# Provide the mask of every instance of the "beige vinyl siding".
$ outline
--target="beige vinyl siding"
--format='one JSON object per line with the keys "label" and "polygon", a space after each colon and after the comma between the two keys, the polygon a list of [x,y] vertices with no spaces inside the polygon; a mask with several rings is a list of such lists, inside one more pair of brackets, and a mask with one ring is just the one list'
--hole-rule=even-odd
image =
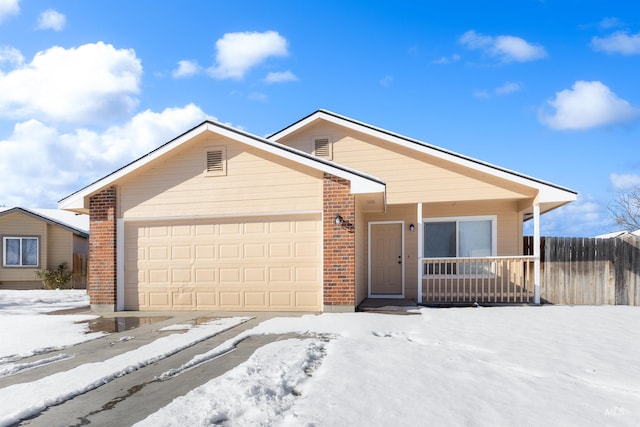
{"label": "beige vinyl siding", "polygon": [[[369,213],[365,217],[367,223],[374,221],[404,221],[404,253],[405,257],[403,261],[404,266],[405,288],[405,298],[417,298],[417,236],[418,232],[417,225],[417,205],[413,204],[411,205],[395,205],[387,206],[387,211],[378,213]],[[413,224],[417,227],[414,232],[409,231],[409,224]],[[368,246],[368,232],[365,231],[364,235],[366,245]],[[368,285],[368,277],[369,269],[367,266],[366,273],[366,281]]]}
{"label": "beige vinyl siding", "polygon": [[387,203],[394,204],[425,202],[441,202],[451,200],[454,194],[456,200],[518,199],[532,197],[533,190],[517,184],[475,171],[398,145],[349,130],[350,134],[346,134],[346,129],[332,124],[317,123],[302,131],[278,142],[309,152],[312,134],[329,134],[333,139],[333,161],[377,177],[385,181],[387,186]]}
{"label": "beige vinyl siding", "polygon": [[56,269],[61,263],[66,262],[68,265],[69,269],[72,269],[73,257],[72,258],[73,240],[73,233],[58,226],[47,224],[47,252],[48,254],[46,268],[51,269]]}
{"label": "beige vinyl siding", "polygon": [[[186,144],[176,153],[144,169],[140,174],[120,183],[119,194],[121,217],[126,218],[233,215],[261,212],[297,211],[319,211],[322,207],[322,173],[314,170],[301,170],[302,166],[295,163],[230,140],[215,138]],[[224,146],[226,151],[226,176],[204,176],[206,146],[217,147]]]}
{"label": "beige vinyl siding", "polygon": [[[39,282],[34,281],[34,272],[46,265],[47,259],[47,223],[20,212],[15,212],[0,217],[0,282],[6,285],[10,282],[16,282],[25,281],[31,284]],[[4,242],[2,238],[6,236],[15,237],[30,236],[28,237],[39,237],[39,268],[19,267],[4,267]]]}

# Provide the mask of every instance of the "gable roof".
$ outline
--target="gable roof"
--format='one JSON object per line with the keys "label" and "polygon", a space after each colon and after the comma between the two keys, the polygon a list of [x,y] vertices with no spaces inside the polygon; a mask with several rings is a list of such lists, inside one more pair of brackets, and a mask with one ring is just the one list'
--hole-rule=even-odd
{"label": "gable roof", "polygon": [[0,217],[13,213],[19,212],[34,218],[44,221],[49,224],[60,226],[80,236],[85,237],[89,237],[89,217],[86,215],[81,215],[66,211],[55,209],[28,208],[14,207],[12,208],[0,207]]}
{"label": "gable roof", "polygon": [[385,184],[382,180],[366,174],[311,155],[307,153],[218,122],[210,120],[205,121],[132,162],[62,199],[58,203],[58,208],[82,212],[86,212],[88,207],[86,198],[109,186],[114,182],[172,151],[193,138],[205,132],[209,131],[236,141],[320,171],[328,173],[351,181],[351,193],[385,193]]}
{"label": "gable roof", "polygon": [[473,158],[415,139],[402,135],[323,109],[318,110],[266,138],[272,141],[276,141],[296,132],[316,121],[321,120],[331,123],[377,138],[453,163],[538,190],[538,199],[540,203],[549,205],[549,210],[575,200],[578,193],[570,189],[507,169]]}

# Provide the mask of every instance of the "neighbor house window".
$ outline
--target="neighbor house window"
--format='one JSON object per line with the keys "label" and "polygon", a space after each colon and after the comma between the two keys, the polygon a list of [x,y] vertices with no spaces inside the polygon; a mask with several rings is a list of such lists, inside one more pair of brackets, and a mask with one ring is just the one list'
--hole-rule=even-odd
{"label": "neighbor house window", "polygon": [[6,267],[38,267],[39,263],[39,239],[36,237],[3,237],[3,265]]}
{"label": "neighbor house window", "polygon": [[[496,216],[483,217],[433,218],[424,219],[424,258],[453,258],[470,257],[475,258],[492,256],[496,254]],[[457,263],[448,263],[429,265],[425,274],[457,274]],[[464,264],[475,270],[474,264]]]}
{"label": "neighbor house window", "polygon": [[205,150],[204,161],[205,159],[204,176],[222,176],[226,175],[226,147],[222,146],[216,147],[207,147]]}
{"label": "neighbor house window", "polygon": [[315,156],[331,160],[332,158],[332,141],[331,137],[327,136],[316,136],[312,138],[313,140],[313,152]]}

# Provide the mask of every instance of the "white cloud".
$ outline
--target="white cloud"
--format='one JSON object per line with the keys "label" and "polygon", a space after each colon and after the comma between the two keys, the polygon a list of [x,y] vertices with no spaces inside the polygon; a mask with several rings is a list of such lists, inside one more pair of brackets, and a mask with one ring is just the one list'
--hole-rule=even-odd
{"label": "white cloud", "polygon": [[488,99],[491,97],[488,91],[484,89],[480,90],[475,90],[472,95],[478,98]]}
{"label": "white cloud", "polygon": [[640,110],[632,106],[625,100],[620,98],[605,85],[598,81],[576,81],[572,87],[556,93],[555,98],[548,100],[539,112],[539,121],[551,128],[561,130],[578,130],[633,121],[640,117]]}
{"label": "white cloud", "polygon": [[3,172],[0,190],[0,202],[8,206],[54,207],[57,201],[157,147],[206,119],[205,113],[197,106],[190,104],[180,108],[168,108],[161,112],[143,111],[121,126],[112,126],[102,132],[80,129],[65,133],[34,119],[16,125],[12,134],[7,140],[0,140],[0,168]]}
{"label": "white cloud", "polygon": [[598,26],[603,29],[608,29],[622,26],[624,25],[618,18],[614,17],[607,17],[603,19],[599,22]]}
{"label": "white cloud", "polygon": [[502,86],[498,87],[495,89],[495,93],[499,95],[505,95],[511,93],[516,92],[522,89],[523,88],[523,84],[519,82],[514,82],[506,81]]}
{"label": "white cloud", "polygon": [[252,92],[247,95],[248,99],[253,101],[262,102],[267,102],[269,97],[265,94],[260,92]]}
{"label": "white cloud", "polygon": [[623,31],[618,31],[606,37],[593,37],[591,44],[591,47],[596,51],[601,51],[610,54],[614,54],[616,53],[624,55],[631,55],[640,54],[640,33],[630,35]]}
{"label": "white cloud", "polygon": [[[519,82],[513,82],[507,81],[501,86],[497,87],[493,90],[493,94],[501,96],[516,92],[522,89],[525,86]],[[492,97],[492,93],[488,90],[484,89],[476,90],[473,93],[474,96],[479,98],[488,99]]]}
{"label": "white cloud", "polygon": [[100,42],[93,44],[86,44],[76,48],[65,49],[61,47],[53,47],[45,51],[38,52],[30,63],[21,65],[7,73],[0,72],[0,116],[16,119],[27,119],[32,118],[63,122],[86,123],[103,123],[111,119],[129,114],[136,106],[138,101],[134,95],[138,94],[142,69],[141,63],[132,49],[116,49],[112,45]]}
{"label": "white cloud", "polygon": [[432,64],[436,64],[439,65],[444,64],[448,64],[459,61],[462,57],[458,54],[454,54],[449,57],[445,56],[444,56],[432,61]]}
{"label": "white cloud", "polygon": [[15,15],[19,13],[20,9],[19,4],[20,0],[0,0],[0,25],[5,18],[11,15]]}
{"label": "white cloud", "polygon": [[618,191],[631,189],[635,187],[640,186],[640,175],[632,173],[626,174],[621,174],[611,173],[609,177],[611,185],[614,189]]}
{"label": "white cloud", "polygon": [[540,45],[536,44],[532,44],[519,37],[507,35],[491,36],[487,36],[477,33],[473,30],[469,30],[460,37],[459,42],[470,49],[477,50],[482,50],[485,54],[496,58],[505,63],[512,62],[524,62],[531,61],[543,58],[547,56],[546,50]]}
{"label": "white cloud", "polygon": [[22,65],[25,59],[21,52],[19,50],[9,46],[0,47],[0,65],[3,63],[7,63],[13,67],[17,67]]}
{"label": "white cloud", "polygon": [[197,74],[201,71],[201,67],[194,61],[182,60],[178,62],[178,68],[173,71],[172,74],[174,78],[179,78],[188,77]]}
{"label": "white cloud", "polygon": [[288,70],[283,72],[269,72],[265,78],[265,82],[272,84],[273,83],[280,83],[292,81],[298,81],[298,77],[290,71]]}
{"label": "white cloud", "polygon": [[379,84],[384,87],[388,87],[392,84],[393,80],[393,76],[389,75],[385,75],[380,81],[379,79]]}
{"label": "white cloud", "polygon": [[[564,236],[575,237],[592,237],[609,231],[610,222],[606,205],[600,202],[591,195],[578,194],[577,200],[569,204],[554,210],[541,216],[540,224],[541,226],[541,235],[551,237],[556,236],[560,237]],[[524,225],[523,231],[525,235],[533,235],[533,220],[529,220]]]}
{"label": "white cloud", "polygon": [[58,32],[63,30],[65,26],[66,22],[66,16],[52,9],[48,9],[40,14],[38,21],[38,29],[51,29]]}
{"label": "white cloud", "polygon": [[220,39],[216,40],[216,64],[209,69],[210,76],[220,79],[233,78],[238,79],[242,79],[249,70],[273,56],[280,57],[288,56],[287,40],[274,30],[261,33],[257,32],[247,32],[227,33]]}

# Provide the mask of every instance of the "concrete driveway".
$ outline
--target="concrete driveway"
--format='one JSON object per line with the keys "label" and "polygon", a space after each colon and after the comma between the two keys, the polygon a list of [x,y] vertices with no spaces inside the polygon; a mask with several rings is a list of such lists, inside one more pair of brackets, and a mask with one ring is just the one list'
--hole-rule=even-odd
{"label": "concrete driveway", "polygon": [[[95,389],[47,409],[34,418],[22,421],[19,425],[28,426],[129,426],[145,418],[178,397],[222,374],[248,359],[256,349],[270,342],[291,337],[276,335],[256,336],[248,338],[239,343],[235,350],[164,381],[155,378],[164,372],[180,366],[196,355],[203,353],[270,318],[280,316],[294,317],[302,314],[293,313],[164,312],[123,312],[103,315],[99,321],[94,323],[93,328],[106,330],[110,335],[61,350],[35,356],[19,361],[23,363],[61,354],[74,354],[75,357],[0,379],[0,388],[15,384],[29,382],[88,363],[99,362],[135,349],[176,331],[163,332],[158,329],[175,324],[196,324],[222,317],[249,316],[251,320],[203,341],[152,364],[125,375]],[[90,312],[75,310],[79,314],[90,314]],[[124,337],[132,339],[119,340]]]}

